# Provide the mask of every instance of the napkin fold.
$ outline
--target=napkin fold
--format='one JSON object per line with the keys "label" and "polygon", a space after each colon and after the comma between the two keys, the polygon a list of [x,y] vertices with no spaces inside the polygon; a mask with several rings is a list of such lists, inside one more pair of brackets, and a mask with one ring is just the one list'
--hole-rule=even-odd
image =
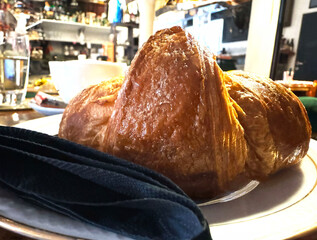
{"label": "napkin fold", "polygon": [[158,173],[138,165],[72,142],[44,134],[19,128],[0,126],[0,181],[2,186],[10,189],[21,197],[41,206],[119,234],[137,239],[211,239],[208,224],[197,205],[176,185],[167,178]]}

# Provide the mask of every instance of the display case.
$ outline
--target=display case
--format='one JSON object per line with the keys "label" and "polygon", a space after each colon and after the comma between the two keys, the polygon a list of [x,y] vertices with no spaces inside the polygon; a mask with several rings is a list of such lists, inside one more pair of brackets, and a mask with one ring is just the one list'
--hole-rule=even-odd
{"label": "display case", "polygon": [[[125,57],[120,57],[120,61],[124,61],[129,64],[133,58],[138,48],[138,39],[135,35],[135,30],[138,29],[138,24],[134,23],[117,23],[106,26],[102,26],[92,25],[74,22],[64,22],[59,20],[43,19],[28,26],[27,29],[29,33],[32,50],[31,54],[30,75],[37,74],[49,74],[48,63],[49,61],[60,60],[76,60],[80,54],[85,58],[89,58],[105,60],[116,61],[118,60],[117,53],[121,47],[123,49],[122,53]],[[118,43],[118,36],[120,36],[120,40]]]}

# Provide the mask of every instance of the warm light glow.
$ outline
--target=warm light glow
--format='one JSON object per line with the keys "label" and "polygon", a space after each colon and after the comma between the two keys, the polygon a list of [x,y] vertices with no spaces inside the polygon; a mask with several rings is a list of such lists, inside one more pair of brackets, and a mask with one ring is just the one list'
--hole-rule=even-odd
{"label": "warm light glow", "polygon": [[12,116],[13,121],[18,122],[20,120],[19,117],[18,113],[13,113]]}

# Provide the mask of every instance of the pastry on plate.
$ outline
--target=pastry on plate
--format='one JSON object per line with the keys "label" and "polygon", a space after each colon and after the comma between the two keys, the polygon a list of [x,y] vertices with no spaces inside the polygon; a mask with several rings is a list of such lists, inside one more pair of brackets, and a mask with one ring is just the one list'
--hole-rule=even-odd
{"label": "pastry on plate", "polygon": [[70,102],[65,111],[60,127],[59,136],[97,149],[144,166],[159,172],[168,177],[182,188],[192,199],[209,199],[226,191],[243,178],[256,179],[263,179],[282,168],[298,163],[307,153],[311,133],[311,129],[305,109],[294,94],[271,80],[254,74],[239,72],[225,73],[219,68],[213,55],[205,48],[199,45],[197,41],[179,26],[159,31],[150,38],[137,53],[124,79],[114,79],[91,87],[83,91]]}

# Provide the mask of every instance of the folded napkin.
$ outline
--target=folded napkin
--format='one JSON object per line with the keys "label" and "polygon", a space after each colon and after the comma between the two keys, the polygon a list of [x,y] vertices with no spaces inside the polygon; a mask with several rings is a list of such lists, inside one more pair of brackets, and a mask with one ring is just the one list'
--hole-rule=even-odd
{"label": "folded napkin", "polygon": [[0,127],[0,178],[1,186],[10,189],[21,197],[41,206],[119,234],[137,239],[211,239],[208,224],[196,204],[179,188],[167,178],[155,172],[141,166],[71,142],[51,136],[23,129],[8,127]]}

